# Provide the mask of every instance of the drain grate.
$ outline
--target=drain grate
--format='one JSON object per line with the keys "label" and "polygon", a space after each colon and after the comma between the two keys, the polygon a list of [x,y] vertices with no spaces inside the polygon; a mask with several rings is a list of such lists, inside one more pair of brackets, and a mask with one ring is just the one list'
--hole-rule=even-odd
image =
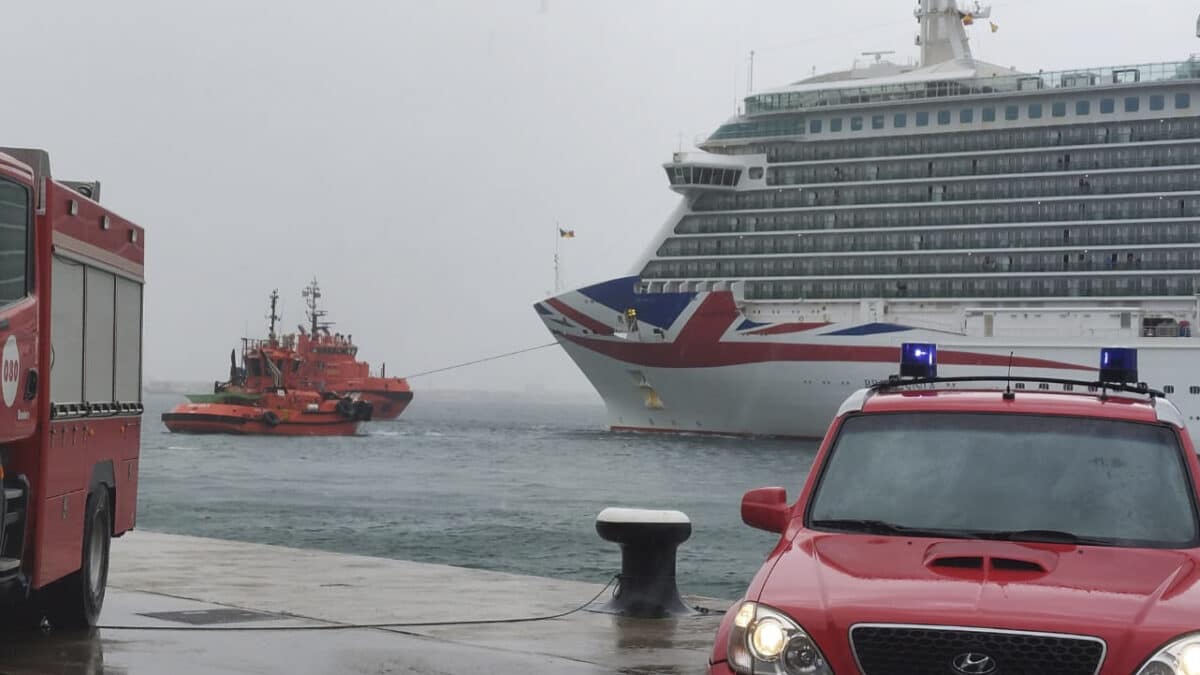
{"label": "drain grate", "polygon": [[280,618],[275,615],[266,613],[234,608],[218,608],[214,609],[183,611],[142,613],[140,616],[167,621],[200,626],[270,620]]}

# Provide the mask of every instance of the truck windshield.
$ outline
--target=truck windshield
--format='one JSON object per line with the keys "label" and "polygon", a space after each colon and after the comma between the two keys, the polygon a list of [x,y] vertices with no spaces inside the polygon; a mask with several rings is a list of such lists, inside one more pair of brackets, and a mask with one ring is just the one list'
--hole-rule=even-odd
{"label": "truck windshield", "polygon": [[28,255],[28,193],[26,189],[14,183],[0,179],[0,308],[25,297],[27,292]]}
{"label": "truck windshield", "polygon": [[1181,548],[1196,545],[1197,527],[1192,490],[1177,437],[1171,429],[1150,424],[1070,417],[940,413],[867,415],[846,420],[824,468],[809,513],[809,527],[828,530],[1042,541],[1073,541],[1087,544]]}

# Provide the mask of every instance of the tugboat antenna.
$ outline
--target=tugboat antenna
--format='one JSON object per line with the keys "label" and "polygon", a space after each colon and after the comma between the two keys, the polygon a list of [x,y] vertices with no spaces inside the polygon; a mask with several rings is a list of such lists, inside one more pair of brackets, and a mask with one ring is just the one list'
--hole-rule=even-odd
{"label": "tugboat antenna", "polygon": [[274,344],[277,338],[276,333],[276,323],[282,319],[277,313],[277,305],[279,297],[278,289],[273,289],[270,298],[270,313],[268,317],[269,321],[269,342]]}

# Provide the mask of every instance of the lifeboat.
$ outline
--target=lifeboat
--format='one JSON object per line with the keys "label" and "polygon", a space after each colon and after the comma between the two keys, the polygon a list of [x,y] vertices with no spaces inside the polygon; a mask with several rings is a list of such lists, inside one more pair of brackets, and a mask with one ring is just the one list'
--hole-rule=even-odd
{"label": "lifeboat", "polygon": [[372,406],[369,402],[348,398],[329,398],[315,392],[293,392],[281,390],[263,396],[252,404],[247,404],[245,397],[236,394],[225,399],[213,395],[209,401],[181,403],[161,417],[168,430],[177,433],[204,434],[231,434],[297,436],[326,436],[355,435],[361,422],[369,420],[372,415]]}

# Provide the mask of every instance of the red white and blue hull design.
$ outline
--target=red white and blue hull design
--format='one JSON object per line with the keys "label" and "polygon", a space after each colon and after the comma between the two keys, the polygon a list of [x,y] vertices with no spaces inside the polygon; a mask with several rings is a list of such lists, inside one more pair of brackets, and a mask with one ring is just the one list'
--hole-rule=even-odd
{"label": "red white and blue hull design", "polygon": [[[535,304],[538,314],[605,401],[612,430],[822,438],[840,403],[852,392],[896,373],[902,342],[933,342],[939,345],[939,375],[1004,375],[1010,368],[1014,377],[1047,377],[1094,381],[1100,348],[1112,345],[1112,339],[990,338],[883,322],[822,322],[768,321],[760,310],[753,321],[746,316],[730,291],[635,293],[638,277],[627,277],[568,292]],[[1121,344],[1139,348],[1141,379],[1157,387],[1172,381],[1185,392],[1193,380],[1200,383],[1200,340],[1131,339]],[[1200,395],[1171,396],[1191,423],[1200,418]],[[636,327],[626,323],[628,309],[636,310]]]}

